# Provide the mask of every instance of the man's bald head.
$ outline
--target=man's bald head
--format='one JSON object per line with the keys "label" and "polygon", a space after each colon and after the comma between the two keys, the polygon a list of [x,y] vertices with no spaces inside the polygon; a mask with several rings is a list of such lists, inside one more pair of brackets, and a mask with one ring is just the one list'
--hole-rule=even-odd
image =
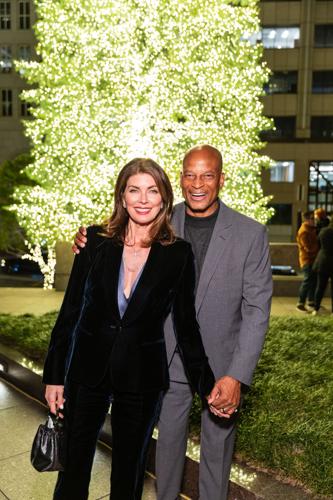
{"label": "man's bald head", "polygon": [[219,190],[223,187],[224,181],[224,175],[222,172],[222,157],[220,152],[215,148],[209,145],[200,145],[193,148],[186,153],[183,162],[183,170],[181,176],[181,184],[183,195],[185,199],[186,209],[189,215],[200,217],[205,217],[210,215],[216,211],[218,207],[218,200]]}
{"label": "man's bald head", "polygon": [[208,159],[212,159],[215,158],[216,166],[221,172],[223,163],[221,152],[216,148],[207,144],[203,145],[199,145],[192,148],[185,154],[183,161],[183,166],[193,157],[204,157]]}

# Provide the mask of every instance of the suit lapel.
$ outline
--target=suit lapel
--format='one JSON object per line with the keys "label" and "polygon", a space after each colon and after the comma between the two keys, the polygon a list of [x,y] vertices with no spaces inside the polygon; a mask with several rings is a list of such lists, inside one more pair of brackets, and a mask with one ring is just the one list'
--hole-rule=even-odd
{"label": "suit lapel", "polygon": [[114,314],[116,318],[120,319],[118,304],[118,286],[119,274],[123,250],[123,246],[115,243],[112,239],[108,239],[105,246],[106,252],[105,264],[104,271],[105,293],[107,298],[107,303],[110,307],[112,313]]}
{"label": "suit lapel", "polygon": [[225,252],[227,244],[231,234],[232,221],[231,214],[232,213],[224,203],[220,202],[220,206],[219,213],[217,218],[203,265],[199,279],[196,296],[196,309],[198,314],[202,304],[207,288],[213,276],[217,266],[223,257],[223,253]]}
{"label": "suit lapel", "polygon": [[183,203],[182,203],[175,205],[172,220],[172,225],[177,236],[184,238],[184,234],[185,214],[185,204]]}

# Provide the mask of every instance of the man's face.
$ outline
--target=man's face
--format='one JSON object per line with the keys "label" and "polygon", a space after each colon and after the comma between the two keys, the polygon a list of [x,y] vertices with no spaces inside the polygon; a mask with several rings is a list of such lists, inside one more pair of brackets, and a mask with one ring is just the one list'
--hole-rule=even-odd
{"label": "man's face", "polygon": [[182,191],[187,207],[187,213],[192,216],[205,217],[214,213],[218,206],[217,200],[219,191],[223,186],[224,182],[224,176],[219,167],[218,160],[215,155],[209,152],[203,150],[201,151],[195,151],[186,158],[181,176],[181,185]]}
{"label": "man's face", "polygon": [[315,219],[313,215],[312,217],[308,219],[304,222],[308,223],[306,224],[310,226],[315,226]]}

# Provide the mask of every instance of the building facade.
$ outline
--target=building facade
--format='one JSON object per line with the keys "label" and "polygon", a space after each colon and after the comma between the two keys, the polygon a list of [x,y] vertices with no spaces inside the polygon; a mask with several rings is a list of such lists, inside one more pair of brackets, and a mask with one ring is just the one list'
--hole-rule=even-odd
{"label": "building facade", "polygon": [[[333,213],[333,0],[261,0],[260,7],[262,29],[260,33],[252,35],[253,43],[260,39],[264,46],[264,57],[272,71],[271,77],[265,89],[264,105],[266,114],[274,118],[275,130],[265,132],[262,137],[268,142],[264,151],[275,161],[274,167],[262,175],[264,193],[273,196],[272,204],[276,212],[269,225],[271,241],[294,241],[301,211],[322,207],[329,213]],[[0,2],[0,163],[7,159],[13,159],[19,154],[28,150],[29,144],[23,133],[22,118],[29,117],[29,108],[18,97],[26,84],[14,70],[13,59],[35,59],[35,39],[32,27],[35,21],[33,1],[9,0]]]}
{"label": "building facade", "polygon": [[323,207],[329,213],[333,213],[333,0],[301,0],[295,1],[275,0],[265,0],[260,2],[262,30],[259,36],[265,48],[264,57],[272,71],[271,77],[265,89],[265,114],[274,118],[275,130],[263,133],[267,144],[265,151],[276,163],[272,169],[263,173],[263,186],[265,194],[270,194],[274,196],[272,203],[277,212],[269,224],[270,240],[275,241],[294,241],[302,211]]}
{"label": "building facade", "polygon": [[14,60],[28,60],[36,58],[35,49],[36,41],[32,27],[35,21],[35,14],[32,1],[10,0],[12,1],[0,1],[0,164],[5,160],[11,160],[20,154],[29,150],[29,144],[23,133],[22,118],[29,118],[29,109],[26,103],[20,101],[20,94],[23,89],[28,87],[26,83],[14,69]]}

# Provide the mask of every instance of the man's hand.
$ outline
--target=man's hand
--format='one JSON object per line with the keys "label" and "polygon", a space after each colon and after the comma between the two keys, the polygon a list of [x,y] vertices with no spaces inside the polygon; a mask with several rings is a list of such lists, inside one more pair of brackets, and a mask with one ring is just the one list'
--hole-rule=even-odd
{"label": "man's hand", "polygon": [[[45,396],[45,398],[52,414],[56,414],[58,409],[62,410],[65,400],[63,396],[64,394],[64,386],[62,385],[46,385]],[[63,414],[59,413],[59,417],[63,418]]]}
{"label": "man's hand", "polygon": [[87,240],[86,235],[87,235],[87,231],[85,227],[81,226],[75,236],[74,244],[72,248],[73,253],[78,254],[80,253],[80,248],[84,248],[86,244]]}
{"label": "man's hand", "polygon": [[240,403],[241,389],[241,383],[237,380],[229,376],[225,376],[217,380],[213,389],[208,397],[208,401],[209,407],[211,412],[217,416],[225,418],[230,418],[237,410]]}

